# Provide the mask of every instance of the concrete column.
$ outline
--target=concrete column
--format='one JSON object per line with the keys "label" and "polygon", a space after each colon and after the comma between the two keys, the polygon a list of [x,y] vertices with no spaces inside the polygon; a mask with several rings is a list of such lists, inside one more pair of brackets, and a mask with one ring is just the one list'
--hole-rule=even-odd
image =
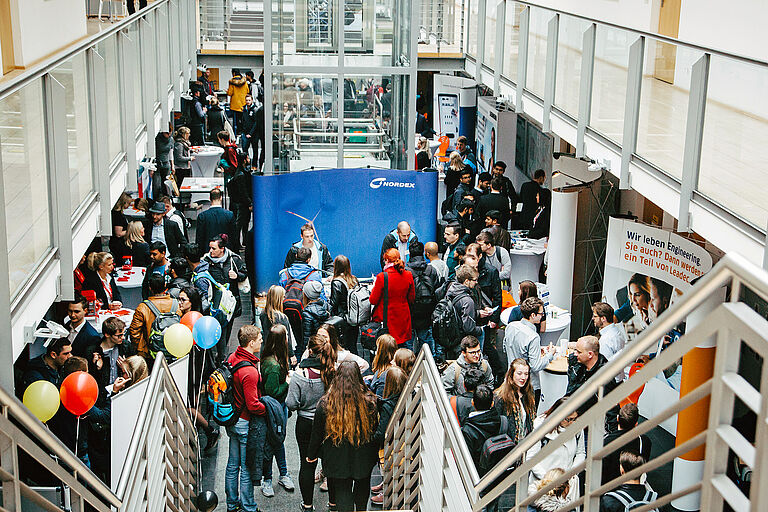
{"label": "concrete column", "polygon": [[552,191],[552,208],[548,246],[547,284],[550,292],[550,303],[570,311],[571,307],[574,265],[577,214],[579,188],[563,191]]}

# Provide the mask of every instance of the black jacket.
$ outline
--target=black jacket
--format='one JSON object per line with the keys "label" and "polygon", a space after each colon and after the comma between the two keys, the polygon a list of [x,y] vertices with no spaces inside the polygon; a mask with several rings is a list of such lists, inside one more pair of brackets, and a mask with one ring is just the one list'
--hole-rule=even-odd
{"label": "black jacket", "polygon": [[239,133],[246,135],[251,135],[251,142],[254,142],[256,138],[257,122],[258,115],[256,105],[249,107],[247,105],[243,107],[242,114],[242,126],[240,127]]}
{"label": "black jacket", "polygon": [[521,185],[520,194],[519,198],[523,205],[519,217],[519,227],[522,229],[530,229],[533,216],[538,206],[537,197],[542,188],[536,181],[530,181]]}
{"label": "black jacket", "polygon": [[[146,269],[144,277],[142,281],[142,299],[144,300],[148,299],[150,295],[149,284],[149,279],[152,274],[161,272],[155,270],[159,267],[153,261]],[[165,271],[163,274],[165,278],[166,285],[169,285],[170,279],[167,272],[170,270],[170,262],[169,260],[165,267]]]}
{"label": "black jacket", "polygon": [[[643,500],[648,492],[648,488],[642,484],[631,484],[625,483],[612,490],[612,492],[619,491],[627,494],[635,500]],[[607,495],[603,495],[600,500],[600,512],[626,512],[626,506],[613,496]]]}
{"label": "black jacket", "polygon": [[227,119],[224,110],[220,106],[214,105],[208,108],[207,117],[208,127],[208,131],[211,135],[212,139],[215,140],[218,133],[224,130],[224,124]]}
{"label": "black jacket", "polygon": [[392,396],[385,399],[379,397],[377,405],[379,413],[379,422],[374,437],[379,446],[383,448],[387,429],[392,415],[400,397],[400,393],[399,395]]}
{"label": "black jacket", "polygon": [[[165,238],[165,242],[168,252],[168,259],[181,256],[181,246],[187,243],[187,239],[184,235],[176,222],[163,217],[162,222]],[[152,235],[153,222],[151,217],[143,221],[145,232],[145,240],[151,243]]]}
{"label": "black jacket", "polygon": [[486,318],[488,322],[500,323],[500,319],[502,299],[501,283],[498,270],[489,263],[486,255],[482,254],[478,265],[479,275],[478,282],[475,291],[479,300],[478,303],[478,310],[489,305],[485,301],[490,300],[490,307],[497,307],[496,311],[489,317]]}
{"label": "black jacket", "polygon": [[[388,250],[392,248],[397,248],[398,237],[396,228],[386,235],[383,240],[380,255],[380,261],[382,270],[384,266],[383,254]],[[408,242],[408,247],[409,253],[414,243],[418,242],[418,236],[412,229]],[[409,254],[401,254],[401,259],[408,262]]]}
{"label": "black jacket", "polygon": [[458,206],[465,196],[472,195],[476,201],[479,197],[475,197],[476,192],[473,190],[472,186],[459,183],[452,196],[453,197],[451,207],[452,211],[456,214],[458,214]]}
{"label": "black jacket", "polygon": [[229,210],[222,207],[217,206],[215,207],[210,207],[199,215],[197,219],[196,234],[196,242],[202,250],[207,250],[210,241],[218,235],[223,233],[228,235],[230,240],[234,241],[238,240],[237,231],[234,213]]}
{"label": "black jacket", "polygon": [[497,410],[492,407],[491,409],[467,418],[461,429],[470,452],[476,467],[478,466],[482,450],[483,445],[487,439],[500,434],[501,422],[501,418]]}
{"label": "black jacket", "polygon": [[28,361],[27,367],[23,375],[22,380],[21,392],[23,393],[30,384],[39,380],[44,380],[53,384],[58,388],[60,385],[62,380],[58,370],[52,368],[45,363],[43,354]]}
{"label": "black jacket", "polygon": [[[415,329],[425,329],[431,325],[431,316],[436,303],[435,292],[440,284],[440,280],[436,270],[421,256],[416,256],[411,258],[405,268],[411,271],[416,287],[416,299],[410,306],[412,327]],[[422,303],[419,299],[418,292],[421,287],[425,287],[432,292],[430,293],[432,300],[427,303]],[[424,285],[421,284],[423,279]]]}
{"label": "black jacket", "polygon": [[[96,296],[102,303],[102,308],[107,308],[108,302],[109,304],[107,293],[101,280],[97,272],[90,272],[85,275],[85,279],[82,290],[91,290],[95,292]],[[109,282],[112,294],[112,301],[118,301],[122,302],[122,298],[119,289],[116,284],[114,277],[110,275],[109,278]],[[75,348],[73,345],[73,355],[80,355],[75,352]],[[82,346],[83,351],[88,345],[88,344]]]}
{"label": "black jacket", "polygon": [[475,303],[470,289],[464,285],[457,282],[451,282],[447,288],[446,297],[453,302],[456,311],[460,322],[463,336],[472,335],[478,338],[482,333],[482,328],[478,326],[475,318],[476,312]]}
{"label": "black jacket", "polygon": [[348,301],[348,288],[346,282],[340,278],[334,278],[331,282],[331,286],[329,302],[330,315],[344,317],[348,311],[347,299]]}
{"label": "black jacket", "polygon": [[[99,342],[88,347],[84,356],[88,362],[88,371],[96,380],[99,385],[100,389],[105,387],[110,384],[109,380],[110,374],[110,366],[101,346],[101,340]],[[126,358],[137,354],[136,349],[126,336],[122,344],[116,345],[119,356]],[[103,361],[102,370],[98,370],[95,364],[93,364],[93,353],[99,354]],[[117,375],[120,376],[119,370]]]}
{"label": "black jacket", "polygon": [[[101,337],[98,331],[86,320],[84,320],[84,324],[75,338],[72,344],[72,355],[82,357],[86,357],[88,353],[87,349],[92,345],[100,342]],[[69,322],[64,326],[68,328]],[[113,283],[113,289],[115,287]]]}
{"label": "black jacket", "polygon": [[[608,363],[607,359],[602,354],[598,354],[598,361],[592,369],[588,370],[584,364],[578,362],[575,354],[568,356],[568,385],[565,394],[569,396],[575,394],[581,386],[585,383],[604,366]],[[616,432],[618,426],[618,418],[619,409],[618,404],[612,407],[606,414],[606,433]],[[597,392],[592,397],[579,407],[577,411],[581,415],[598,402]],[[619,385],[612,377],[605,385],[603,393],[605,397]]]}
{"label": "black jacket", "polygon": [[[602,469],[602,484],[605,484],[620,476],[619,461],[620,455],[622,451],[629,450],[642,455],[645,461],[650,460],[652,442],[645,434],[630,440],[625,444],[621,445],[612,452],[603,458]],[[604,437],[603,446],[606,446],[611,442],[617,439],[626,432],[619,430],[615,432],[607,433]]]}
{"label": "black jacket", "polygon": [[501,226],[505,228],[508,226],[510,207],[509,199],[501,193],[497,193],[491,192],[491,193],[481,196],[477,204],[476,211],[476,218],[484,220],[487,212],[494,210],[498,211],[500,215],[499,221]]}
{"label": "black jacket", "polygon": [[472,403],[473,397],[473,393],[468,392],[449,398],[452,402],[455,397],[456,405],[456,414],[460,428],[463,427],[470,413],[476,410],[475,409]]}
{"label": "black jacket", "polygon": [[[231,292],[235,295],[237,302],[233,318],[239,316],[242,312],[242,307],[240,294],[238,288],[238,283],[247,280],[247,273],[243,262],[240,256],[226,248],[226,257],[224,261],[220,263],[214,262],[207,253],[201,260],[206,261],[209,265],[208,270],[212,276],[218,283],[223,284],[229,283]],[[230,279],[228,274],[230,270],[234,270],[237,274],[237,279]]]}
{"label": "black jacket", "polygon": [[[346,478],[361,479],[369,477],[373,468],[378,461],[378,453],[379,445],[373,436],[369,441],[356,447],[343,440],[339,445],[334,445],[332,441],[326,438],[326,399],[321,399],[316,409],[313,422],[312,433],[307,455],[309,459],[321,458],[323,462],[323,473],[330,478]],[[376,427],[378,426],[378,415],[374,401],[370,405],[370,417]]]}
{"label": "black jacket", "polygon": [[516,205],[519,201],[518,195],[512,182],[509,178],[505,176],[501,176],[502,186],[501,193],[507,197],[509,201],[512,210],[515,210]]}
{"label": "black jacket", "polygon": [[[333,260],[330,255],[328,248],[323,244],[317,241],[320,247],[320,253],[319,257],[321,266],[321,270],[332,273],[333,271]],[[296,255],[301,245],[301,240],[292,245],[287,254],[284,263],[284,268],[288,268],[296,261]]]}

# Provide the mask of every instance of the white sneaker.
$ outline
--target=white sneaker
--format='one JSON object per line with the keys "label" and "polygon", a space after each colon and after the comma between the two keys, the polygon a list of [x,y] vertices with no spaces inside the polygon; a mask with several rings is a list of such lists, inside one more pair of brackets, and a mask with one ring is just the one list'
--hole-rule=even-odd
{"label": "white sneaker", "polygon": [[278,483],[288,492],[293,492],[295,489],[295,487],[290,475],[280,476]]}
{"label": "white sneaker", "polygon": [[275,493],[273,487],[272,480],[266,480],[266,479],[262,481],[262,483],[261,490],[263,495],[267,497],[274,497]]}

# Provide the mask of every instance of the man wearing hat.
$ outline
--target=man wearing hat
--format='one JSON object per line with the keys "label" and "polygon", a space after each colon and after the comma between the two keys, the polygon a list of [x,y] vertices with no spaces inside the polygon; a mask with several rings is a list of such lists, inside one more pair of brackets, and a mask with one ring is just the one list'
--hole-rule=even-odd
{"label": "man wearing hat", "polygon": [[171,258],[183,256],[181,252],[181,246],[187,243],[187,240],[176,222],[165,217],[165,206],[163,202],[156,201],[148,211],[148,218],[143,221],[145,232],[145,237],[150,244],[156,241],[164,243],[167,248]]}
{"label": "man wearing hat", "polygon": [[207,97],[215,95],[213,85],[210,81],[210,71],[207,66],[203,64],[197,67],[198,71],[201,73],[198,79],[202,86],[203,94],[203,98],[205,98],[207,104]]}
{"label": "man wearing hat", "polygon": [[[306,304],[303,309],[302,314],[302,323],[303,335],[301,345],[297,347],[296,354],[303,354],[305,349],[308,345],[309,339],[330,316],[327,303],[324,297],[323,285],[320,281],[310,280],[303,285],[303,293]],[[297,345],[299,344],[297,339]]]}

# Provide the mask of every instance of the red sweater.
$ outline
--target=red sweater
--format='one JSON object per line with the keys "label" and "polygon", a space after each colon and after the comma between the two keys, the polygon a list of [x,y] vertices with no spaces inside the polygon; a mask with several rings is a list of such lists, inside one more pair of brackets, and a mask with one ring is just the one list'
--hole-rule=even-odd
{"label": "red sweater", "polygon": [[241,409],[240,419],[250,420],[251,414],[262,416],[266,414],[266,409],[264,405],[260,400],[259,386],[260,376],[258,369],[259,360],[257,356],[249,352],[242,347],[238,347],[234,353],[229,356],[228,362],[233,366],[242,361],[248,361],[252,362],[254,366],[246,366],[238,370],[233,376],[234,384],[234,398],[237,407]]}
{"label": "red sweater", "polygon": [[[411,318],[409,304],[415,300],[415,288],[412,273],[406,269],[401,274],[393,267],[386,269],[388,280],[388,296],[387,321],[388,332],[394,337],[398,344],[402,344],[412,338]],[[375,306],[372,317],[374,321],[383,322],[383,302],[384,276],[383,272],[377,275],[370,297],[370,303]]]}

